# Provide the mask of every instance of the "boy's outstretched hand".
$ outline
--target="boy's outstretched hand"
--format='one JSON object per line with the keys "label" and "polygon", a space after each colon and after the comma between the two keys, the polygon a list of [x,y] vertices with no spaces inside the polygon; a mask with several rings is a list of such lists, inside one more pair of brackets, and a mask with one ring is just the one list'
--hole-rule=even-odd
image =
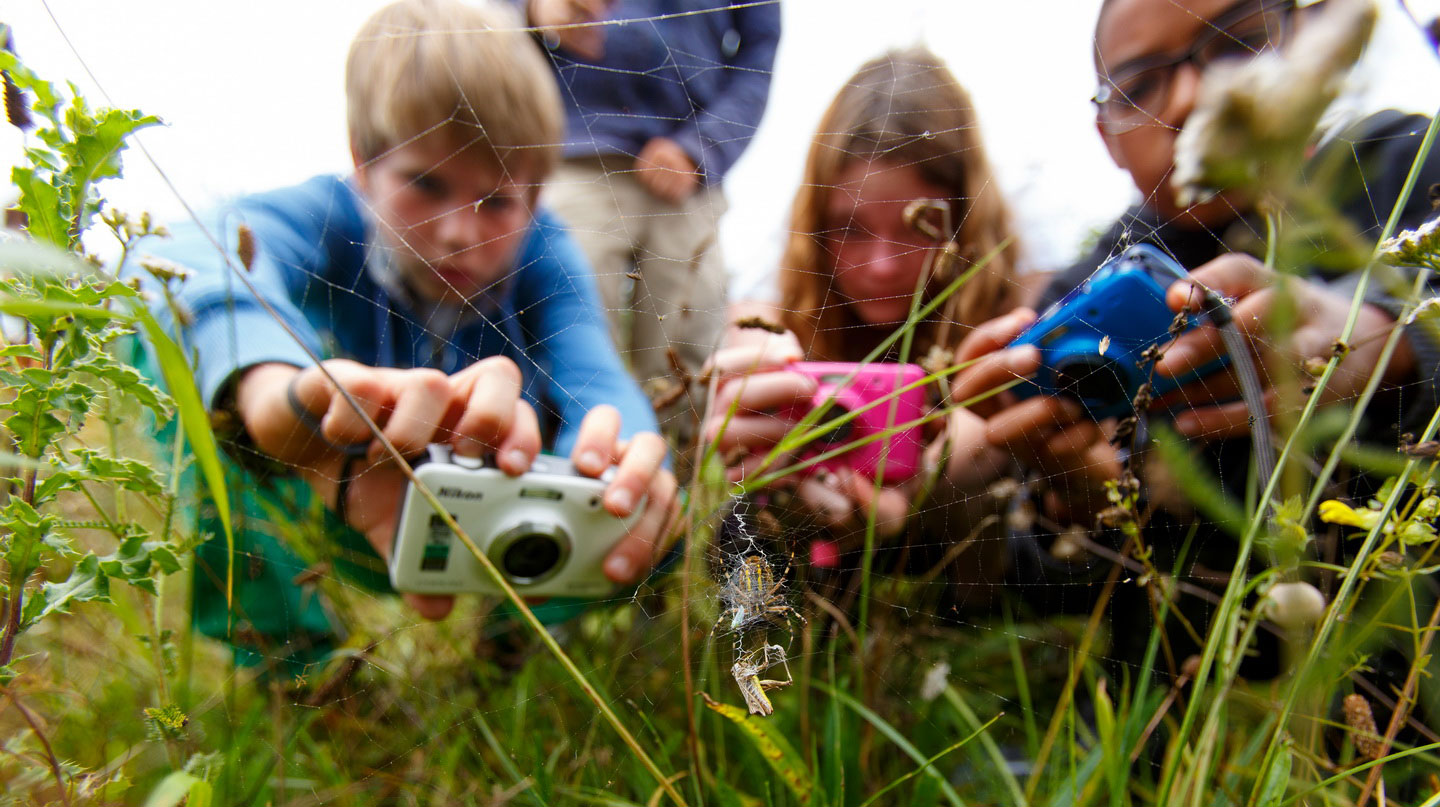
{"label": "boy's outstretched hand", "polygon": [[[408,479],[321,370],[268,363],[247,370],[236,389],[236,409],[258,449],[292,466],[334,507],[342,473],[350,477],[342,509],[349,525],[364,534],[377,553],[388,562]],[[429,369],[400,370],[370,367],[346,360],[328,360],[325,367],[365,410],[404,457],[418,455],[431,443],[448,443],[457,454],[474,457],[493,452],[500,470],[515,477],[527,471],[542,446],[537,416],[520,394],[520,371],[510,359],[493,356],[451,376]],[[583,420],[571,460],[580,473],[596,478],[613,464],[619,466],[604,495],[605,508],[621,518],[643,508],[642,516],[606,559],[603,571],[618,584],[634,583],[652,567],[677,511],[675,478],[662,467],[667,448],[660,436],[646,432],[620,442],[620,415],[610,406],[599,406]],[[426,618],[438,619],[450,612],[454,597],[406,594],[404,598]],[[346,465],[344,446],[366,445],[365,456]]]}

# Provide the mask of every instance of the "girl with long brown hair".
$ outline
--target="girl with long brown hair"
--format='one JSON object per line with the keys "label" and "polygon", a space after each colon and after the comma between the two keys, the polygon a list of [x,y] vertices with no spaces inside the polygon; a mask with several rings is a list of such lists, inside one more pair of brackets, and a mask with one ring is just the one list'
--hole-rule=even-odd
{"label": "girl with long brown hair", "polygon": [[[1009,312],[1023,297],[1015,273],[1017,247],[1009,228],[1009,212],[987,162],[971,99],[939,58],[918,47],[883,55],[864,64],[833,99],[813,139],[792,213],[791,231],[780,266],[780,306],[755,312],[784,326],[784,335],[737,327],[711,365],[721,378],[705,432],[730,463],[729,476],[736,480],[758,471],[774,444],[790,431],[818,388],[815,379],[789,368],[794,360],[863,362],[907,320],[913,305],[930,303],[962,273],[971,273],[963,286],[941,301],[915,329],[907,361],[948,359],[973,326]],[[844,467],[790,477],[794,493],[812,523],[837,536],[836,547],[863,528],[872,507],[882,536],[905,532],[922,479],[937,475],[923,472],[907,484],[878,486],[872,478]],[[951,456],[938,481],[956,489],[975,472],[1006,461],[975,432],[980,420],[959,409],[934,430],[926,463],[932,472],[943,456],[941,432],[949,432],[951,445],[965,447],[963,456]],[[898,340],[871,360],[899,361]],[[970,529],[953,519],[969,517],[951,512],[946,532]]]}

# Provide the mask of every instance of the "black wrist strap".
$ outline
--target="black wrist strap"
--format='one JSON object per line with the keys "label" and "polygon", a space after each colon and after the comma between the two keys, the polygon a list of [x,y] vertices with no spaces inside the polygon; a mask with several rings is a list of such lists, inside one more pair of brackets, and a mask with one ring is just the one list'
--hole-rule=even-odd
{"label": "black wrist strap", "polygon": [[351,475],[356,463],[362,457],[355,455],[347,455],[342,462],[337,480],[337,486],[336,499],[333,511],[340,522],[348,527],[347,510],[347,502],[350,483],[359,474]]}

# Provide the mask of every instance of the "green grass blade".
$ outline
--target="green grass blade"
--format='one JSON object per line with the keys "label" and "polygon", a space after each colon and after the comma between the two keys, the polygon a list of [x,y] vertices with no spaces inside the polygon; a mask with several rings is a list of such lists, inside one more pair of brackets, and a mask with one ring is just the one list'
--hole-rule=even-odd
{"label": "green grass blade", "polygon": [[993,724],[998,720],[1001,715],[997,714],[964,738],[930,757],[919,767],[899,777],[879,790],[859,806],[867,807],[886,793],[923,772],[930,770],[934,762],[969,743],[974,738],[981,735]]}
{"label": "green grass blade", "polygon": [[931,767],[928,767],[926,757],[908,741],[902,733],[871,710],[849,695],[824,684],[817,682],[811,685],[824,691],[862,717],[915,761],[922,766],[926,775],[937,781],[950,803],[959,807],[964,807],[965,803],[947,780]]}
{"label": "green grass blade", "polygon": [[765,720],[752,717],[736,706],[715,701],[702,692],[702,697],[707,707],[734,723],[751,742],[769,766],[780,776],[799,804],[806,805],[813,803],[815,787],[814,779],[796,751],[778,730]]}
{"label": "green grass blade", "polygon": [[[982,748],[993,764],[1013,802],[1018,807],[1023,807],[1027,802],[1022,788],[1007,764],[999,747],[988,734],[982,734],[980,738]],[[980,720],[968,703],[954,686],[947,686],[943,694],[947,701],[960,715],[963,721],[972,728],[980,727]]]}
{"label": "green grass blade", "polygon": [[227,550],[226,594],[227,602],[233,602],[234,541],[227,489],[217,443],[210,424],[209,414],[202,400],[189,363],[177,344],[163,329],[147,308],[135,306],[135,313],[148,339],[168,390],[175,403],[177,413],[202,477],[213,499],[224,534]]}

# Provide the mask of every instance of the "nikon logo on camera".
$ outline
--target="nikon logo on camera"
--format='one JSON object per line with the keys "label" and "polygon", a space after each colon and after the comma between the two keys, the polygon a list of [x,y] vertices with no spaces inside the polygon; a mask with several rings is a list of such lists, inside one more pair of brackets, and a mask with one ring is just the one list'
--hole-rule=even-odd
{"label": "nikon logo on camera", "polygon": [[465,500],[480,500],[484,496],[483,492],[450,487],[441,487],[437,492],[438,497]]}

